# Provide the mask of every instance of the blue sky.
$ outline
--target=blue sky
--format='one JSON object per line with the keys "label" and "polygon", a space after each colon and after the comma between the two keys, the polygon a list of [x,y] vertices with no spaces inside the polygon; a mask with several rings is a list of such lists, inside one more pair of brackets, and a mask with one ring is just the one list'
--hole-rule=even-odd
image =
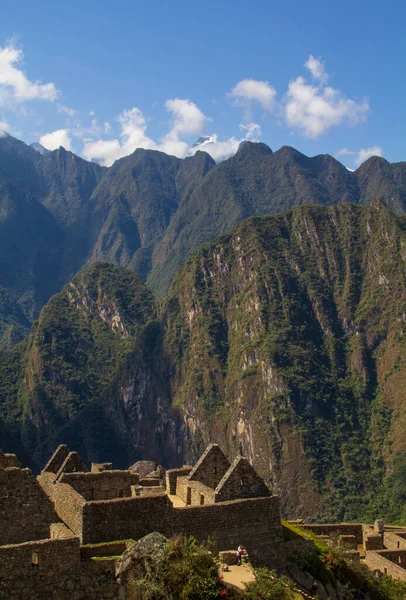
{"label": "blue sky", "polygon": [[261,140],[275,150],[288,144],[311,156],[325,152],[335,156],[352,169],[373,152],[392,162],[406,160],[405,146],[406,126],[404,117],[406,37],[406,3],[398,1],[358,0],[336,2],[316,0],[283,2],[235,0],[85,1],[72,0],[68,3],[25,0],[2,0],[0,23],[0,131],[6,131],[29,143],[40,140],[51,149],[61,144],[79,154],[107,165],[140,146],[158,149],[181,156],[189,155],[198,136],[212,136],[212,143],[204,146],[218,161],[234,152],[241,139]]}

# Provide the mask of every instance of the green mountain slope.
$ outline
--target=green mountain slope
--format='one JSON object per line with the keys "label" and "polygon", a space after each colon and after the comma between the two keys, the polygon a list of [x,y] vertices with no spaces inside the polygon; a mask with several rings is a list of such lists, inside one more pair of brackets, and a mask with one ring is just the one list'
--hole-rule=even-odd
{"label": "green mountain slope", "polygon": [[246,219],[233,233],[216,239],[193,255],[177,276],[159,313],[151,294],[130,270],[99,263],[79,275],[48,303],[28,339],[0,356],[0,448],[6,434],[39,465],[56,443],[65,442],[80,450],[88,460],[115,458],[120,465],[137,458],[151,458],[172,466],[195,459],[209,441],[218,441],[232,454],[241,450],[279,491],[286,516],[344,519],[402,518],[405,501],[406,442],[403,434],[406,419],[405,290],[406,233],[405,223],[378,200],[363,208],[344,203],[337,206],[301,206],[286,214]]}
{"label": "green mountain slope", "polygon": [[[137,451],[131,451],[120,445],[120,432],[113,435],[114,423],[121,425],[123,408],[118,408],[116,414],[109,393],[117,377],[124,377],[130,360],[132,370],[141,369],[145,378],[151,368],[145,362],[150,340],[144,343],[145,332],[154,330],[155,308],[152,296],[136,275],[127,270],[107,264],[97,264],[75,277],[62,291],[51,299],[43,310],[28,339],[10,351],[2,354],[1,367],[0,420],[6,429],[37,464],[41,464],[59,439],[60,430],[65,429],[63,438],[75,441],[75,446],[83,450],[85,456],[96,455],[122,452],[121,462],[125,462],[127,456],[138,457]],[[142,435],[150,434],[152,430],[145,426]],[[82,439],[78,439],[78,431],[82,431]]]}
{"label": "green mountain slope", "polygon": [[367,514],[385,477],[403,466],[406,448],[403,433],[406,414],[405,379],[405,278],[406,238],[402,223],[382,202],[375,202],[363,210],[345,203],[335,207],[302,207],[281,216],[248,219],[231,235],[213,242],[195,255],[177,277],[167,302],[167,333],[164,347],[173,367],[172,397],[187,417],[193,443],[201,449],[209,439],[227,442],[230,453],[242,448],[263,475],[268,475],[281,491],[284,509],[290,515],[321,514],[350,520]]}

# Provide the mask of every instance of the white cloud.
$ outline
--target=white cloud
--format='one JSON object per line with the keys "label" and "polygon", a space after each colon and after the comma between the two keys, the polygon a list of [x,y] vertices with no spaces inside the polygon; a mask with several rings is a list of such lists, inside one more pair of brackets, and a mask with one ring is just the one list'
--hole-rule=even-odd
{"label": "white cloud", "polygon": [[66,114],[70,117],[72,117],[76,115],[77,113],[77,111],[66,106],[58,103],[57,106],[58,112]]}
{"label": "white cloud", "polygon": [[235,154],[242,140],[238,140],[234,137],[221,141],[218,140],[218,135],[213,134],[207,138],[209,139],[201,144],[193,146],[188,153],[193,155],[197,150],[202,150],[210,154],[215,161],[221,161]]}
{"label": "white cloud", "polygon": [[260,81],[252,79],[244,79],[237,83],[228,95],[235,99],[236,103],[241,106],[249,107],[251,103],[256,102],[265,110],[270,112],[274,110],[276,104],[275,100],[276,96],[276,91],[270,83],[266,81]]}
{"label": "white cloud", "polygon": [[125,111],[116,118],[121,127],[120,139],[106,140],[101,139],[94,141],[90,141],[85,143],[83,151],[83,156],[89,160],[95,160],[105,166],[109,166],[116,160],[130,154],[137,148],[152,148],[156,149],[156,143],[146,135],[146,121],[144,116],[140,110],[135,107]]}
{"label": "white cloud", "polygon": [[[306,82],[303,77],[299,77],[289,82],[288,90],[284,100],[284,105],[283,109],[286,123],[289,128],[297,130],[306,137],[314,139],[326,133],[333,127],[344,124],[352,126],[366,120],[366,116],[369,110],[368,102],[364,99],[359,103],[353,100],[345,98],[340,91],[329,86],[325,86],[321,83],[314,86]],[[317,73],[313,64],[313,70]],[[319,79],[323,75],[319,73]]]}
{"label": "white cloud", "polygon": [[355,156],[354,162],[357,167],[359,166],[369,158],[373,156],[383,157],[383,151],[381,147],[377,145],[367,148],[362,148],[359,150],[351,150],[347,148],[343,148],[336,153],[336,157],[347,156]]}
{"label": "white cloud", "polygon": [[329,78],[328,74],[325,72],[324,65],[319,59],[317,59],[311,55],[310,55],[304,66],[311,72],[313,78],[323,84],[327,83]]}
{"label": "white cloud", "polygon": [[242,132],[244,132],[244,137],[246,140],[255,141],[259,140],[261,138],[262,134],[261,128],[259,124],[254,123],[250,122],[252,123],[242,123],[239,127]]}
{"label": "white cloud", "polygon": [[[182,138],[200,134],[209,119],[208,119],[192,101],[177,98],[168,100],[165,105],[167,109],[173,116],[170,131],[157,143],[146,134],[147,125],[146,120],[142,112],[136,107],[123,112],[117,119],[121,126],[120,139],[88,141],[84,144],[83,155],[89,160],[96,160],[107,167],[116,160],[133,152],[138,148],[154,149],[183,158],[190,153],[190,144]],[[111,131],[108,126],[107,132]]]}
{"label": "white cloud", "polygon": [[373,156],[383,157],[383,151],[381,147],[377,145],[367,148],[362,148],[358,153],[355,162],[357,166],[359,166],[369,158]]}
{"label": "white cloud", "polygon": [[53,150],[57,149],[61,146],[70,151],[72,150],[71,139],[69,134],[69,130],[65,129],[61,129],[45,134],[40,137],[39,143],[49,150]]}
{"label": "white cloud", "polygon": [[36,99],[52,101],[56,100],[59,94],[54,84],[50,83],[43,84],[38,81],[30,81],[22,70],[17,66],[23,61],[23,53],[21,49],[16,48],[11,44],[0,48],[0,105],[12,107],[16,104]]}
{"label": "white cloud", "polygon": [[0,121],[0,137],[4,136],[9,130],[9,124],[5,121]]}
{"label": "white cloud", "polygon": [[172,126],[169,132],[162,138],[161,142],[158,146],[158,150],[180,157],[185,157],[189,152],[189,144],[180,138],[200,134],[209,120],[194,103],[186,99],[175,98],[167,100],[165,104],[166,109],[172,113]]}
{"label": "white cloud", "polygon": [[178,136],[183,135],[199,134],[203,129],[206,123],[209,119],[204,115],[196,105],[196,104],[186,99],[175,98],[167,100],[165,104],[166,109],[172,113],[173,117],[173,125],[170,133]]}

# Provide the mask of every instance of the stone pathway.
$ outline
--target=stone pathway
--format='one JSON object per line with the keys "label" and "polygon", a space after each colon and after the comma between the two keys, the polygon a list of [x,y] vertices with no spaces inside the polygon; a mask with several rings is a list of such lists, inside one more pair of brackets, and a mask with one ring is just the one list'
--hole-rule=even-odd
{"label": "stone pathway", "polygon": [[229,571],[222,571],[221,575],[225,583],[228,583],[239,588],[244,591],[245,585],[255,580],[255,575],[253,569],[248,565],[243,565],[239,566],[235,565],[228,566]]}

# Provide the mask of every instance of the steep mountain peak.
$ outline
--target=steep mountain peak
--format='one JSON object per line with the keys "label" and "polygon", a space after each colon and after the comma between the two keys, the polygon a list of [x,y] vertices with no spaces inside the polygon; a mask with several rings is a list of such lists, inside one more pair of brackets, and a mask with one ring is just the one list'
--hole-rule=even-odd
{"label": "steep mountain peak", "polygon": [[256,155],[269,155],[273,153],[270,147],[265,144],[261,142],[244,141],[240,143],[239,147],[235,156],[246,156],[255,154]]}
{"label": "steep mountain peak", "polygon": [[273,154],[276,156],[283,158],[286,160],[298,160],[302,161],[304,160],[308,160],[308,157],[300,152],[294,148],[290,146],[283,146]]}
{"label": "steep mountain peak", "polygon": [[390,163],[382,157],[377,156],[373,156],[364,161],[357,170],[357,171],[361,172],[366,171],[373,171],[389,167]]}

